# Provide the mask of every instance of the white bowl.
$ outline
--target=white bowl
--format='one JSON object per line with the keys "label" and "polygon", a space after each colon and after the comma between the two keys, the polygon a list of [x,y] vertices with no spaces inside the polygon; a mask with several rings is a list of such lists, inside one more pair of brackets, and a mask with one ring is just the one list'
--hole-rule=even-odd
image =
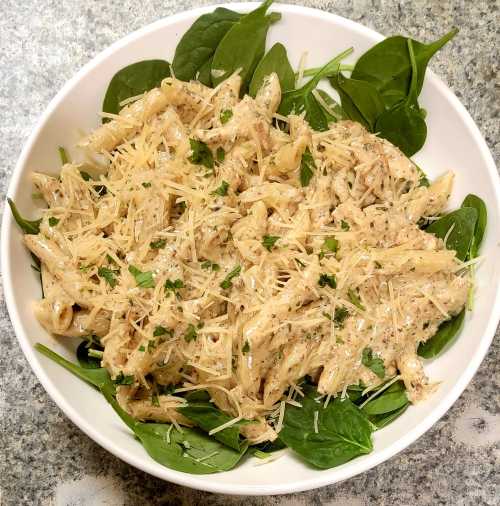
{"label": "white bowl", "polygon": [[[315,470],[290,454],[268,464],[256,467],[253,457],[229,472],[202,476],[173,471],[153,461],[105,401],[101,395],[62,368],[36,353],[32,346],[39,341],[74,361],[75,341],[55,341],[42,329],[32,313],[31,303],[41,296],[38,276],[30,267],[30,256],[20,240],[22,236],[9,211],[5,209],[2,226],[2,267],[6,302],[15,331],[26,358],[46,390],[68,417],[90,437],[113,454],[137,468],[163,479],[194,488],[221,493],[248,495],[291,493],[319,487],[343,480],[365,471],[398,453],[427,431],[451,406],[469,383],[490,346],[500,314],[499,263],[500,198],[498,173],[485,142],[468,113],[446,85],[429,70],[420,100],[427,111],[428,138],[424,148],[415,158],[432,179],[448,169],[455,170],[456,180],[450,207],[458,206],[467,193],[472,192],[482,197],[488,206],[488,227],[482,250],[485,258],[476,275],[477,289],[474,311],[467,316],[464,330],[453,346],[440,357],[426,364],[426,370],[432,380],[441,382],[438,391],[428,400],[410,408],[390,426],[375,433],[372,453],[330,470]],[[125,65],[144,59],[155,58],[172,59],[179,38],[200,14],[212,11],[215,7],[204,7],[163,19],[124,38],[97,56],[69,81],[51,102],[23,150],[14,172],[8,193],[24,214],[36,216],[36,207],[31,198],[30,173],[34,170],[57,173],[60,166],[56,146],[74,146],[81,132],[96,126],[104,92],[113,74]],[[282,12],[282,20],[270,29],[268,46],[279,40],[284,43],[295,67],[304,49],[309,51],[308,66],[320,65],[349,46],[356,48],[351,61],[384,37],[358,24],[335,15],[305,7],[276,4],[271,9]],[[232,4],[233,9],[244,12],[255,8],[255,4]],[[74,159],[78,153],[70,148],[70,154]]]}

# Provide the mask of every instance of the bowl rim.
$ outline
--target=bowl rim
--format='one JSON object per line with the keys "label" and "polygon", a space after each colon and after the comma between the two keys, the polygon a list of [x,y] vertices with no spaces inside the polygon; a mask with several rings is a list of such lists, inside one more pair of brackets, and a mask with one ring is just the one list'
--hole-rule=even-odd
{"label": "bowl rim", "polygon": [[[19,313],[14,302],[13,281],[10,270],[11,256],[7,245],[14,221],[5,201],[1,233],[1,267],[5,300],[16,337],[29,364],[45,390],[67,417],[90,438],[113,455],[133,466],[158,478],[195,489],[222,494],[255,495],[269,495],[293,493],[321,487],[345,480],[366,471],[392,457],[413,443],[436,423],[450,408],[466,388],[487,353],[494,336],[500,314],[500,289],[498,285],[487,327],[476,350],[467,367],[448,393],[424,420],[403,436],[385,448],[367,455],[356,467],[336,468],[334,479],[328,471],[319,472],[313,477],[290,484],[262,485],[233,485],[229,483],[215,483],[197,476],[162,467],[152,460],[141,462],[86,423],[77,410],[72,408],[46,373],[35,350],[22,330]],[[88,62],[68,81],[52,99],[40,117],[24,145],[11,177],[6,194],[16,194],[27,159],[46,123],[56,108],[83,76],[117,50],[159,28],[171,26],[179,21],[196,17],[220,7],[232,8],[245,12],[255,8],[256,2],[245,2],[202,6],[165,17],[143,27],[118,40],[99,53]],[[493,186],[497,205],[500,208],[500,178],[491,153],[481,133],[469,113],[448,86],[429,69],[426,78],[444,94],[461,117],[468,132],[478,146],[485,161],[490,178],[499,183]],[[325,19],[343,25],[353,31],[361,32],[380,42],[385,36],[359,23],[335,14],[315,8],[279,3],[272,6],[283,14],[292,13]]]}

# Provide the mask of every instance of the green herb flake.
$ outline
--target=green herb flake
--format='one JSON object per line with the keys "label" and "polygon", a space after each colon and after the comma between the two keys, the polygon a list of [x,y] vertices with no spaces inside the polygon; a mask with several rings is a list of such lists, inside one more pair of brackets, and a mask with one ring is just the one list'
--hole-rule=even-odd
{"label": "green herb flake", "polygon": [[143,182],[142,185],[144,188],[150,188],[152,185],[152,183],[150,182]]}
{"label": "green herb flake", "polygon": [[201,141],[194,139],[189,139],[192,153],[188,160],[193,164],[197,165],[201,165],[207,168],[212,170],[214,167],[214,162],[213,155],[210,149],[207,144]]}
{"label": "green herb flake", "polygon": [[329,275],[325,273],[322,273],[319,278],[318,283],[319,286],[322,287],[328,286],[334,289],[336,288],[336,279],[335,275]]}
{"label": "green herb flake", "polygon": [[308,186],[314,174],[316,167],[313,157],[309,148],[307,148],[302,155],[301,159],[300,170],[300,178],[301,186],[304,187]]}
{"label": "green herb flake", "polygon": [[215,271],[219,271],[220,269],[220,265],[209,260],[207,260],[201,263],[201,268],[203,269]]}
{"label": "green herb flake", "polygon": [[360,310],[365,311],[365,308],[361,301],[360,297],[359,296],[353,289],[349,288],[348,291],[348,297],[352,304],[359,308]]}
{"label": "green herb flake", "polygon": [[70,163],[69,158],[66,151],[64,147],[59,146],[58,149],[59,154],[62,166],[63,165]]}
{"label": "green herb flake", "polygon": [[157,343],[154,341],[156,340],[149,340],[147,346],[147,351],[150,355],[152,353],[157,346]]}
{"label": "green herb flake", "polygon": [[120,371],[120,372],[113,381],[114,384],[119,385],[132,385],[134,382],[134,376],[132,375],[124,375],[122,371]]}
{"label": "green herb flake", "polygon": [[170,329],[168,329],[160,325],[154,329],[153,336],[156,337],[162,336],[167,334],[171,336],[173,335],[173,331]]}
{"label": "green herb flake", "polygon": [[279,236],[265,235],[263,236],[262,245],[269,251],[271,251],[275,244],[280,238]]}
{"label": "green herb flake", "polygon": [[50,217],[48,220],[49,226],[53,227],[57,225],[60,221],[60,219],[54,217]]}
{"label": "green herb flake", "polygon": [[118,281],[115,276],[119,271],[115,271],[110,269],[106,267],[99,267],[98,270],[98,276],[102,278],[113,288],[117,285]]}
{"label": "green herb flake", "polygon": [[324,242],[322,248],[322,250],[331,252],[336,253],[338,249],[338,240],[333,237],[327,237]]}
{"label": "green herb flake", "polygon": [[218,195],[222,197],[227,196],[229,185],[230,184],[223,180],[218,188],[212,192],[212,195]]}
{"label": "green herb flake", "polygon": [[242,352],[243,354],[247,354],[250,350],[250,346],[248,341],[245,341],[245,343],[243,347],[242,348]]}
{"label": "green herb flake", "polygon": [[87,182],[91,180],[92,178],[89,173],[88,173],[85,171],[80,171],[80,174],[83,180]]}
{"label": "green herb flake", "polygon": [[350,229],[350,225],[345,220],[341,220],[341,229],[345,231],[349,231]]}
{"label": "green herb flake", "polygon": [[130,264],[128,271],[134,276],[137,286],[143,288],[153,288],[154,284],[153,275],[151,271],[142,272],[136,267]]}
{"label": "green herb flake", "polygon": [[190,342],[196,340],[198,336],[197,337],[197,332],[196,327],[192,324],[190,323],[184,335],[184,338],[186,342]]}
{"label": "green herb flake", "polygon": [[225,151],[222,147],[218,147],[216,151],[216,160],[219,164],[223,162],[225,159]]}
{"label": "green herb flake", "polygon": [[167,294],[171,292],[177,295],[178,294],[178,290],[185,287],[185,286],[182,280],[178,279],[177,279],[173,281],[169,279],[167,279],[164,284],[164,289]]}
{"label": "green herb flake", "polygon": [[362,350],[362,361],[361,359],[362,364],[368,368],[382,380],[385,376],[385,368],[383,360],[380,358],[375,356],[372,349],[367,347]]}
{"label": "green herb flake", "polygon": [[159,239],[151,242],[150,243],[150,248],[153,249],[164,249],[167,243],[166,239]]}
{"label": "green herb flake", "polygon": [[232,287],[233,283],[232,284],[232,279],[240,275],[241,271],[241,266],[237,265],[239,266],[234,267],[233,270],[228,273],[224,280],[220,283],[220,287],[224,289],[228,289]]}
{"label": "green herb flake", "polygon": [[142,344],[138,349],[138,351],[143,352],[145,352],[145,348]]}
{"label": "green herb flake", "polygon": [[345,319],[349,316],[349,312],[347,308],[343,306],[340,306],[335,308],[333,321],[335,322],[335,326],[339,327],[337,328],[342,328],[344,324]]}
{"label": "green herb flake", "polygon": [[228,122],[233,116],[233,111],[230,109],[225,109],[220,112],[220,120],[222,124],[224,124]]}

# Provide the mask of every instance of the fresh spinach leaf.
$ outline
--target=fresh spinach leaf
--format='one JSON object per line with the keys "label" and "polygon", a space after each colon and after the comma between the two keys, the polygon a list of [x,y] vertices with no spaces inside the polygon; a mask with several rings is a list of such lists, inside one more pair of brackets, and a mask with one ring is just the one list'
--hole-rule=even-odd
{"label": "fresh spinach leaf", "polygon": [[409,402],[404,385],[403,381],[398,381],[393,384],[378,396],[374,398],[363,406],[362,409],[367,415],[378,415],[390,413],[408,404]]}
{"label": "fresh spinach leaf", "polygon": [[310,149],[307,147],[302,155],[301,159],[300,170],[300,178],[301,186],[304,187],[308,186],[314,174],[314,170],[316,170],[316,165]]}
{"label": "fresh spinach leaf", "polygon": [[328,107],[327,109],[318,99],[319,104],[322,108],[328,123],[336,122],[344,118],[345,114],[340,104],[335,100],[325,91],[321,89],[318,89],[317,92],[324,102]]}
{"label": "fresh spinach leaf", "polygon": [[[369,82],[379,91],[387,107],[391,107],[398,102],[405,99],[408,93],[412,76],[412,66],[407,48],[407,38],[402,36],[395,36],[386,39],[372,47],[359,58],[351,75],[353,79]],[[416,88],[417,97],[419,95],[423,85],[426,68],[430,58],[450,40],[455,36],[458,30],[454,29],[438,40],[430,44],[425,44],[412,40],[414,48],[418,77]]]}
{"label": "fresh spinach leaf", "polygon": [[264,54],[267,33],[270,25],[282,18],[279,13],[266,14],[273,0],[265,0],[258,8],[242,17],[229,29],[220,42],[216,49],[213,57],[211,73],[212,83],[216,86],[240,68],[240,74],[242,81],[242,93],[246,90],[257,65]]}
{"label": "fresh spinach leaf", "polygon": [[339,71],[329,79],[331,84],[337,91],[340,97],[343,111],[345,116],[364,125],[369,131],[374,132],[377,119],[385,110],[385,105],[377,89],[369,82],[344,77]]}
{"label": "fresh spinach leaf", "polygon": [[40,233],[40,225],[43,219],[33,220],[28,220],[22,217],[18,211],[13,201],[9,197],[7,200],[14,218],[19,227],[22,229],[25,234],[30,234],[35,235]]}
{"label": "fresh spinach leaf", "polygon": [[320,80],[328,75],[337,73],[339,68],[340,62],[352,52],[352,47],[337,56],[325,65],[321,67],[314,77],[313,77],[299,89],[288,91],[283,94],[281,103],[279,109],[279,113],[286,116],[290,114],[300,114],[305,112],[305,117],[313,130],[323,131],[328,129],[328,121],[323,108],[318,102],[312,93],[316,88]]}
{"label": "fresh spinach leaf", "polygon": [[446,247],[456,251],[456,255],[460,260],[464,261],[469,253],[473,239],[479,212],[474,207],[462,207],[440,218],[432,223],[426,228],[426,232],[431,233],[442,239],[447,238],[446,243]]}
{"label": "fresh spinach leaf", "polygon": [[487,223],[487,209],[483,200],[474,194],[469,194],[464,200],[461,207],[464,208],[468,207],[476,209],[477,213],[477,220],[475,225],[473,238],[468,257],[470,259],[477,257],[484,235]]}
{"label": "fresh spinach leaf", "polygon": [[[111,80],[106,92],[102,107],[102,110],[107,113],[118,114],[121,108],[120,103],[124,100],[139,95],[156,87],[160,86],[162,80],[170,75],[170,64],[163,60],[145,60],[126,66],[116,73]],[[103,123],[110,121],[109,118],[102,118]]]}
{"label": "fresh spinach leaf", "polygon": [[461,329],[464,321],[465,313],[465,307],[459,314],[440,324],[436,334],[426,341],[421,343],[418,348],[418,355],[427,358],[433,358],[440,354],[447,344],[451,342]]}
{"label": "fresh spinach leaf", "polygon": [[377,430],[381,429],[391,423],[396,419],[403,414],[410,405],[409,402],[397,409],[391,412],[378,415],[374,415],[369,417],[371,423],[373,423],[377,428]]}
{"label": "fresh spinach leaf", "polygon": [[260,61],[256,68],[249,86],[249,94],[254,98],[264,82],[265,78],[274,72],[278,75],[282,93],[294,89],[295,81],[295,75],[287,56],[286,48],[280,43],[276,43]]}
{"label": "fresh spinach leaf", "polygon": [[408,97],[380,115],[376,120],[375,131],[382,137],[388,140],[393,144],[399,147],[406,156],[410,157],[421,149],[425,142],[427,134],[427,128],[424,117],[417,101],[418,95],[417,87],[418,85],[418,71],[411,39],[408,39],[408,50],[412,67],[412,77]]}
{"label": "fresh spinach leaf", "polygon": [[115,387],[106,369],[86,369],[68,361],[43,345],[38,343],[34,347],[40,352],[82,379],[98,388],[115,411],[141,442],[148,453],[154,460],[163,465],[172,469],[193,474],[205,474],[229,470],[235,466],[246,451],[246,446],[238,452],[194,429],[183,427],[179,432],[171,424],[145,423],[136,420],[122,409],[115,398]]}
{"label": "fresh spinach leaf", "polygon": [[366,415],[347,398],[342,400],[338,397],[325,408],[323,403],[318,403],[313,399],[318,395],[314,387],[304,386],[305,397],[301,398],[302,408],[287,405],[285,412],[282,429],[279,436],[283,443],[297,453],[305,460],[318,468],[327,469],[340,465],[358,456],[370,453],[373,448],[371,437],[373,428]]}
{"label": "fresh spinach leaf", "polygon": [[101,358],[95,357],[97,356],[92,356],[90,351],[95,349],[90,347],[90,343],[87,341],[82,341],[77,348],[76,352],[76,356],[79,363],[81,367],[88,369],[97,369],[101,368]]}
{"label": "fresh spinach leaf", "polygon": [[182,37],[176,48],[174,57],[172,63],[172,68],[176,78],[185,81],[197,79],[207,86],[211,86],[211,77],[210,73],[213,56],[220,42],[232,26],[241,19],[242,15],[231,10],[219,7],[210,13],[200,16],[186,32]]}
{"label": "fresh spinach leaf", "polygon": [[[192,398],[187,395],[188,405],[177,408],[177,411],[193,422],[205,432],[208,432],[230,421],[232,418],[220,410],[212,403],[208,399]],[[249,444],[240,440],[240,431],[241,421],[212,435],[213,437],[220,442],[239,452]]]}
{"label": "fresh spinach leaf", "polygon": [[275,441],[267,441],[251,447],[251,450],[254,456],[258,458],[268,458],[273,452],[281,450],[287,447],[278,437]]}

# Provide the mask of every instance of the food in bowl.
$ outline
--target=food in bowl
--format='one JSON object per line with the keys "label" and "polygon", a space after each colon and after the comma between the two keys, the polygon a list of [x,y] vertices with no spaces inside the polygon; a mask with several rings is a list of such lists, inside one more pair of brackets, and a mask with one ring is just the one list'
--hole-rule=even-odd
{"label": "food in bowl", "polygon": [[[435,388],[423,371],[421,358],[438,355],[459,331],[473,288],[472,270],[485,229],[487,212],[480,198],[469,194],[460,209],[443,215],[453,183],[451,172],[431,183],[409,158],[425,143],[425,114],[417,104],[427,61],[455,32],[428,46],[399,36],[384,40],[365,53],[352,68],[341,63],[349,49],[319,69],[293,71],[283,46],[277,43],[264,55],[266,33],[280,15],[267,12],[270,1],[245,16],[222,8],[199,18],[179,42],[172,66],[158,59],[139,62],[120,70],[111,81],[103,102],[103,124],[79,142],[90,162],[70,163],[63,148],[60,178],[34,173],[34,185],[49,206],[39,221],[23,220],[12,203],[14,215],[26,233],[24,240],[40,266],[44,296],[34,308],[41,325],[54,335],[84,338],[77,351],[79,365],[68,362],[40,344],[38,349],[99,389],[157,462],[191,474],[231,470],[246,452],[264,458],[287,446],[319,469],[336,466],[372,450],[371,433],[395,420],[413,402],[423,401]],[[325,78],[339,92],[340,104],[317,85]]]}

